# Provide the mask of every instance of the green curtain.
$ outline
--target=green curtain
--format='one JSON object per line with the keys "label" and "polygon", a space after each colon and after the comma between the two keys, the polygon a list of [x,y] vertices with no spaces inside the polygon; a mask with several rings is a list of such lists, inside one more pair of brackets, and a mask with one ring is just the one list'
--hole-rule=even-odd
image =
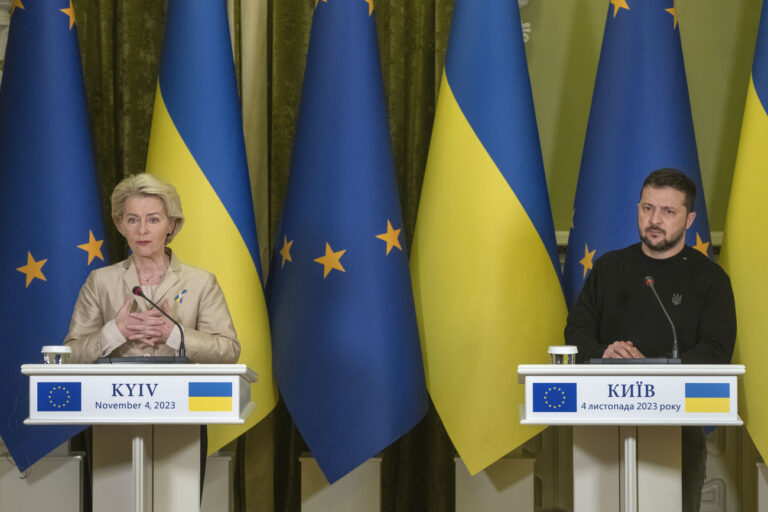
{"label": "green curtain", "polygon": [[[144,170],[152,115],[167,3],[159,0],[74,0],[94,143],[111,261],[118,261],[127,255],[127,246],[110,219],[109,197],[113,186],[125,176]],[[407,243],[412,239],[454,0],[375,0],[375,12],[395,162]],[[265,239],[272,241],[279,221],[286,190],[314,4],[314,0],[270,1],[268,25],[269,51],[269,234]],[[383,452],[382,485],[383,511],[444,511],[454,509],[454,450],[433,408],[418,426]],[[306,449],[282,402],[268,419],[275,431],[275,511],[300,511],[299,455]],[[241,452],[235,485],[237,510],[246,510],[244,483],[245,468]],[[234,12],[236,29],[240,0],[236,0]],[[241,55],[236,45],[235,56],[238,71]],[[247,443],[238,442],[239,450],[247,449]]]}
{"label": "green curtain", "polygon": [[111,0],[74,0],[92,134],[108,237],[108,251],[113,262],[126,258],[128,247],[113,225],[110,213],[110,197],[112,189],[125,176],[143,171],[145,165],[166,11],[166,2],[153,0],[132,0],[115,2]]}

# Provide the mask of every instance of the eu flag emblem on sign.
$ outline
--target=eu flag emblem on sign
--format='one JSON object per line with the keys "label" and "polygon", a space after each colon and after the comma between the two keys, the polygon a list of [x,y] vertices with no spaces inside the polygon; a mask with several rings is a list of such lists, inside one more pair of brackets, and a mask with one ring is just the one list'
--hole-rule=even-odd
{"label": "eu flag emblem on sign", "polygon": [[37,388],[37,407],[38,411],[81,411],[81,382],[39,382]]}
{"label": "eu flag emblem on sign", "polygon": [[576,412],[577,408],[577,383],[533,383],[533,412]]}

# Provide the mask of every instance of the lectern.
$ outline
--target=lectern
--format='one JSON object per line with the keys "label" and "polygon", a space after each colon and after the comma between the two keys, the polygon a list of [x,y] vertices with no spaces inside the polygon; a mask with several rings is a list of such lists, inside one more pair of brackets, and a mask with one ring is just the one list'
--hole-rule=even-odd
{"label": "lectern", "polygon": [[250,384],[256,381],[256,374],[244,365],[212,365],[194,364],[180,365],[146,364],[68,365],[22,365],[21,372],[30,377],[30,416],[24,423],[38,425],[69,424],[93,425],[93,510],[128,511],[197,511],[200,505],[200,424],[242,424],[254,408],[250,398]]}
{"label": "lectern", "polygon": [[519,381],[525,385],[525,404],[521,411],[521,424],[573,425],[574,512],[594,511],[649,512],[679,511],[681,506],[680,477],[680,426],[690,425],[709,426],[725,425],[734,426],[742,425],[737,408],[737,376],[745,373],[744,365],[522,365],[518,366]]}

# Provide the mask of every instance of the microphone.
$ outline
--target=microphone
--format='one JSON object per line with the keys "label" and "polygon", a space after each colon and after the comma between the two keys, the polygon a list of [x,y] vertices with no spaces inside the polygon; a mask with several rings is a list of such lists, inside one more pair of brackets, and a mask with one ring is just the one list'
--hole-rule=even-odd
{"label": "microphone", "polygon": [[184,335],[184,331],[180,323],[168,314],[161,308],[146,296],[140,286],[135,286],[132,290],[133,295],[139,296],[148,302],[153,306],[161,313],[170,320],[176,325],[180,332],[181,337],[179,349],[178,357],[186,362],[185,347]]}
{"label": "microphone", "polygon": [[644,278],[644,282],[647,287],[651,289],[658,302],[672,329],[673,336],[672,359],[675,360],[679,360],[678,340],[675,327],[673,322],[662,302],[655,288],[655,282],[652,276],[648,275]]}

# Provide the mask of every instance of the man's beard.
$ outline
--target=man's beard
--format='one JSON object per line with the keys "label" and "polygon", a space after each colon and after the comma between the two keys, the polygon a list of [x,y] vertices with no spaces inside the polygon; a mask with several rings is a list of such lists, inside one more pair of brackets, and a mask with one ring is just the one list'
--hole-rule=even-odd
{"label": "man's beard", "polygon": [[[663,252],[672,248],[682,240],[685,235],[685,229],[682,229],[674,239],[668,239],[665,237],[654,245],[650,239],[642,233],[640,233],[640,237],[645,246],[654,252]],[[646,231],[653,227],[653,225],[645,230]]]}

